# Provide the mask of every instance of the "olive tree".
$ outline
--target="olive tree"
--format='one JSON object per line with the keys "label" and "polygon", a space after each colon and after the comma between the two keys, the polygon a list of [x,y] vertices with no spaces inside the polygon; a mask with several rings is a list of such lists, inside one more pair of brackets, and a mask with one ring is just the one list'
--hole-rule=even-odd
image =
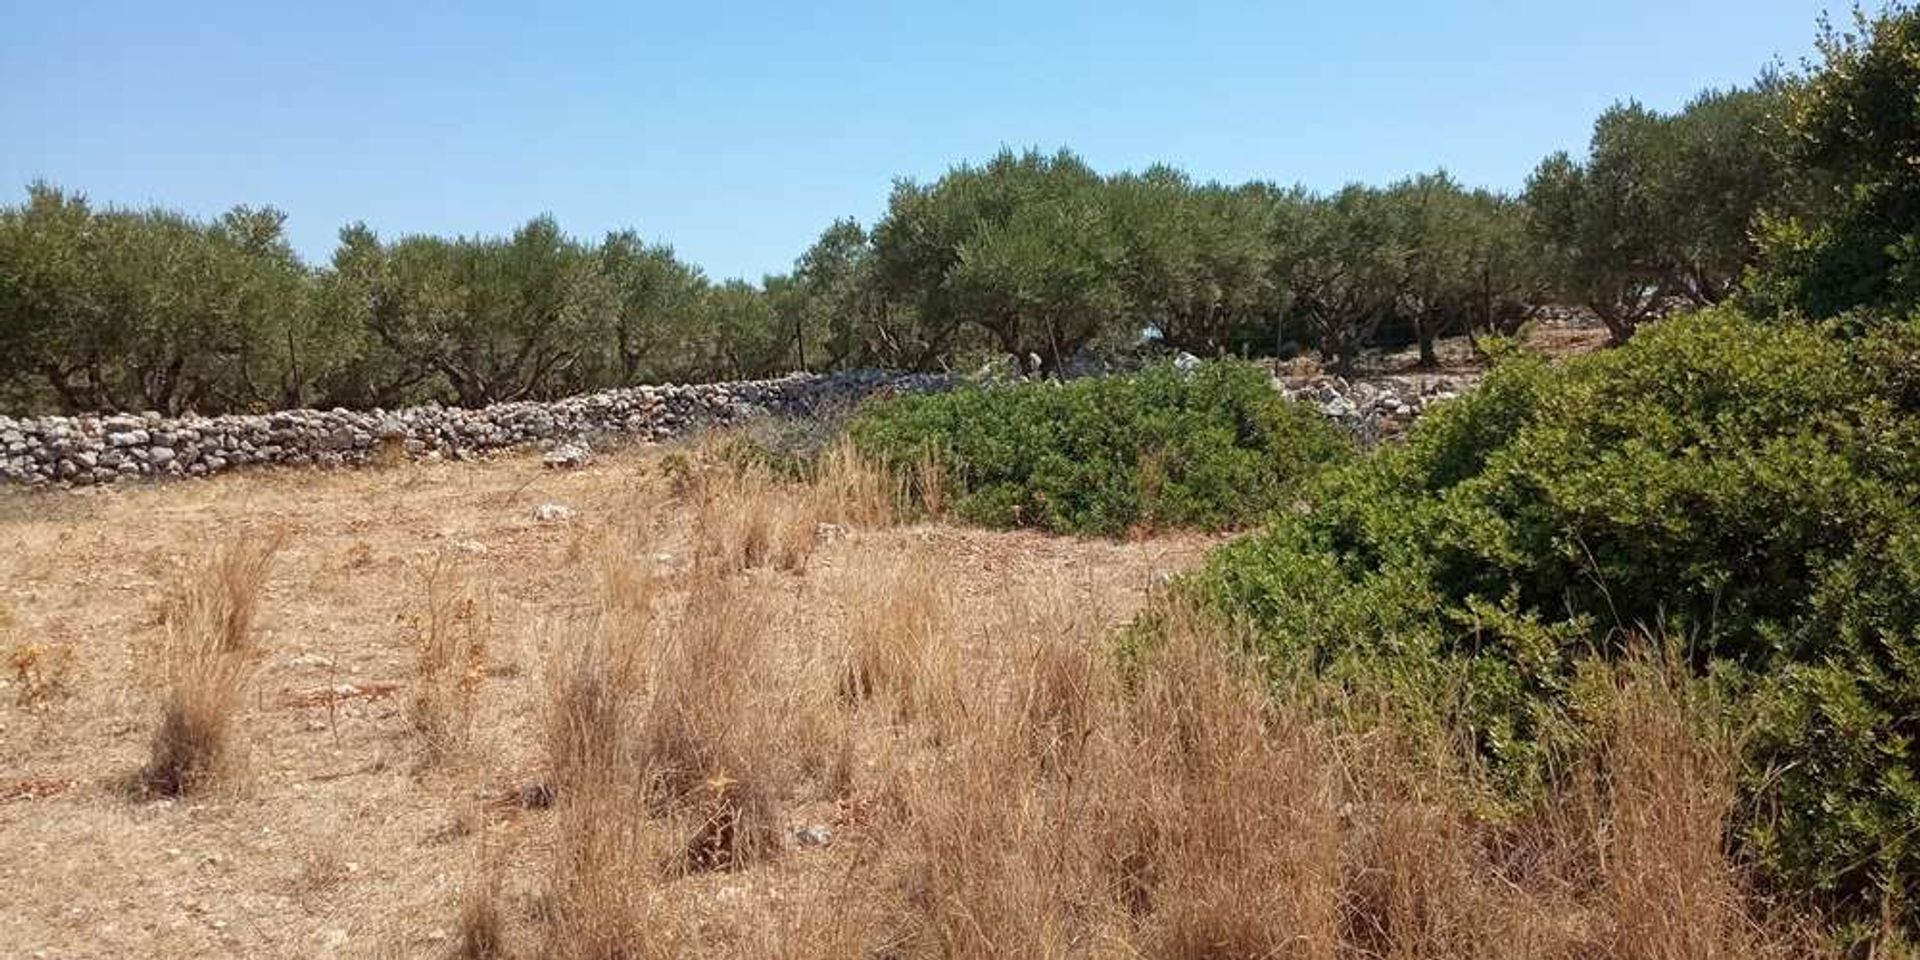
{"label": "olive tree", "polygon": [[1852,310],[1907,312],[1920,305],[1920,98],[1920,11],[1901,3],[1873,16],[1856,11],[1852,30],[1841,31],[1824,22],[1818,44],[1822,62],[1786,86],[1787,149],[1798,181],[1813,187],[1803,210],[1782,211],[1766,226],[1766,267],[1755,284],[1757,293],[1816,319]]}
{"label": "olive tree", "polygon": [[385,354],[377,363],[390,372],[389,381],[418,383],[429,377],[462,406],[546,396],[581,382],[574,371],[597,345],[611,340],[596,261],[587,248],[562,233],[550,217],[535,218],[507,238],[444,238],[412,235],[387,244],[358,226],[345,231],[334,262],[341,282],[358,287],[352,293],[363,305],[359,319]]}
{"label": "olive tree", "polygon": [[152,409],[170,413],[240,409],[300,401],[306,377],[303,365],[315,331],[306,326],[308,274],[282,236],[283,214],[270,208],[238,207],[210,223],[165,210],[94,210],[83,197],[35,184],[24,207],[0,213],[0,341],[9,379],[38,378],[64,410]]}
{"label": "olive tree", "polygon": [[1616,104],[1596,121],[1587,159],[1577,161],[1562,151],[1543,160],[1529,179],[1526,197],[1531,223],[1561,295],[1589,307],[1604,321],[1616,342],[1624,342],[1643,321],[1662,312],[1673,299],[1709,306],[1732,293],[1758,252],[1752,237],[1758,217],[1782,190],[1786,177],[1770,119],[1780,99],[1777,85],[1766,79],[1751,89],[1706,92],[1677,114],[1662,114],[1635,103]]}
{"label": "olive tree", "polygon": [[951,354],[970,326],[988,335],[994,345],[1028,370],[1056,370],[1078,350],[1119,323],[1128,302],[1120,281],[1124,250],[1109,216],[1102,178],[1071,154],[1001,153],[983,167],[959,166],[931,185],[897,183],[886,217],[875,227],[874,244],[880,283],[886,296],[908,309],[913,325],[890,324],[909,359],[920,365]]}

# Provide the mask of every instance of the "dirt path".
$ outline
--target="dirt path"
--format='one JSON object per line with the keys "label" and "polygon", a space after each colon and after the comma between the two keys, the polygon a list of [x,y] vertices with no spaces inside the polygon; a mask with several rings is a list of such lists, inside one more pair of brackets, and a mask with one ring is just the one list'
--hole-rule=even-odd
{"label": "dirt path", "polygon": [[[0,957],[232,956],[245,957],[428,955],[449,945],[468,845],[451,841],[462,810],[537,775],[536,726],[542,653],[560,633],[577,628],[594,600],[598,531],[648,502],[638,494],[658,472],[656,458],[633,452],[569,473],[544,472],[532,457],[333,474],[290,472],[79,495],[0,495],[0,647],[28,651],[51,676],[69,654],[68,693],[28,706],[21,678],[9,665],[0,696],[0,881],[9,903],[0,914]],[[241,720],[249,773],[239,788],[203,800],[139,802],[112,786],[142,762],[156,720],[155,694],[142,666],[159,632],[161,602],[169,583],[213,541],[241,531],[287,533],[263,599],[258,638],[266,653]],[[885,554],[927,569],[953,593],[958,634],[991,644],[993,619],[1017,589],[1061,591],[1076,608],[1109,623],[1125,622],[1161,576],[1191,566],[1215,540],[1196,535],[1122,544],[925,525],[856,532],[822,546],[803,572],[759,572],[755,585],[773,593],[771,629],[806,644],[845,630],[844,574],[857,555]],[[480,719],[488,749],[472,770],[419,772],[403,708],[410,670],[406,618],[420,607],[422,571],[437,553],[460,558],[488,594],[492,643]],[[571,520],[541,523],[534,508],[552,502],[570,508]],[[802,852],[771,867],[771,877],[810,869]],[[671,567],[685,546],[666,541],[656,562]]]}

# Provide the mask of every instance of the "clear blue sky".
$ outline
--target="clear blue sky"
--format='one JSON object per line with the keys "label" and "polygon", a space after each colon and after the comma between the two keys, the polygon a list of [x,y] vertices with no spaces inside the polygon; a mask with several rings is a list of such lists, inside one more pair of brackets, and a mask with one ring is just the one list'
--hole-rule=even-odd
{"label": "clear blue sky", "polygon": [[1444,166],[1468,183],[1515,189],[1543,153],[1583,147],[1592,117],[1619,97],[1674,108],[1703,87],[1744,82],[1777,56],[1794,63],[1809,52],[1820,4],[1779,0],[1631,0],[1624,2],[1090,3],[1086,4],[562,3],[90,3],[83,0],[0,0],[0,185],[9,204],[37,177],[118,205],[160,204],[208,216],[239,202],[283,208],[297,249],[324,263],[340,225],[359,218],[383,233],[501,233],[543,211],[583,237],[630,225],[720,277],[782,271],[834,216],[876,217],[895,176],[932,179],[957,161],[985,159],[1002,146],[1071,147],[1104,172],[1166,160],[1202,179],[1266,179],[1326,188]]}

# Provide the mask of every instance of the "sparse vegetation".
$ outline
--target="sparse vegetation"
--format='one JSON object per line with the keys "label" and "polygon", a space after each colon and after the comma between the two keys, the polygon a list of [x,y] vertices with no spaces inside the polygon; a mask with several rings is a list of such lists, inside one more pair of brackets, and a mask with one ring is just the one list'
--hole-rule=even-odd
{"label": "sparse vegetation", "polygon": [[[546,546],[523,561],[468,558],[520,583],[562,584],[585,607],[542,629],[534,711],[516,736],[487,735],[475,769],[517,772],[507,800],[475,808],[471,780],[359,772],[353,791],[382,790],[395,809],[460,810],[460,832],[489,851],[485,866],[460,869],[458,847],[328,848],[329,901],[377,883],[364,860],[464,874],[423,924],[448,929],[446,945],[472,956],[628,957],[725,956],[1229,956],[1642,955],[1805,956],[1818,951],[1790,910],[1765,897],[1724,839],[1743,814],[1725,702],[1680,663],[1638,661],[1581,676],[1592,736],[1564,741],[1558,772],[1531,802],[1511,803],[1466,726],[1366,688],[1301,676],[1277,685],[1244,636],[1202,611],[1169,606],[1150,618],[1164,628],[1123,663],[1107,647],[1111,627],[1143,601],[1148,577],[1093,574],[1100,564],[1166,549],[1158,543],[1081,542],[933,527],[859,527],[819,548],[801,572],[681,563],[710,531],[650,461],[606,483],[610,529],[584,546],[553,527],[521,527]],[[519,676],[501,675],[471,722],[512,725]],[[361,566],[340,568],[336,548],[313,552],[349,591],[382,568],[379,549]],[[384,635],[403,670],[419,650],[396,634],[344,628],[349,649]],[[377,746],[353,732],[371,715],[347,713],[318,741]],[[696,455],[694,485],[736,468]],[[422,617],[431,611],[416,578],[396,580]],[[454,504],[483,503],[459,480],[445,489]],[[411,734],[412,710],[400,703],[389,734]],[[814,496],[794,481],[771,481],[780,496]],[[329,616],[355,616],[354,605],[320,599]],[[332,802],[280,793],[272,805]],[[803,842],[792,833],[802,825],[828,839]],[[573,483],[526,465],[540,483]],[[372,473],[328,483],[389,482]]]}
{"label": "sparse vegetation", "polygon": [[6,663],[13,676],[16,703],[24,707],[41,707],[72,693],[77,666],[77,658],[71,645],[57,642],[38,642],[21,640],[12,643],[7,647]]}
{"label": "sparse vegetation", "polygon": [[486,680],[491,619],[483,597],[477,596],[467,573],[446,554],[435,556],[420,576],[421,594],[416,612],[405,613],[414,659],[413,685],[408,703],[410,721],[421,742],[423,762],[431,766],[457,757],[469,747],[478,697]]}

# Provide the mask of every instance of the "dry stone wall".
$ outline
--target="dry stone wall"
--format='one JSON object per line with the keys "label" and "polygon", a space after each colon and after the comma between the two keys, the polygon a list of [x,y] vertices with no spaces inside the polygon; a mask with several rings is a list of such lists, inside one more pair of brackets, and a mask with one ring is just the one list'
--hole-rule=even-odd
{"label": "dry stone wall", "polygon": [[[562,462],[578,442],[613,436],[645,441],[669,440],[699,426],[728,424],[760,414],[810,415],[879,393],[943,390],[960,381],[953,376],[852,371],[821,375],[797,374],[770,380],[694,385],[639,386],[541,402],[500,403],[476,410],[430,406],[391,411],[293,410],[258,415],[164,418],[156,414],[21,418],[0,417],[0,483],[77,487],[148,478],[199,477],[251,466],[353,466],[390,451],[417,458],[466,458],[485,451],[519,447],[547,448]],[[1469,378],[1433,376],[1372,378],[1350,381],[1328,376],[1275,377],[1274,387],[1369,441],[1395,436],[1425,408],[1472,386]]]}
{"label": "dry stone wall", "polygon": [[391,411],[291,410],[259,415],[165,418],[155,414],[23,418],[0,417],[0,482],[31,485],[87,486],[143,478],[205,476],[243,467],[268,465],[338,467],[364,463],[389,450],[421,458],[465,458],[484,451],[515,447],[543,447],[614,435],[640,440],[665,440],[702,425],[723,424],[760,413],[803,415],[886,391],[923,391],[947,386],[949,377],[855,371],[823,375],[798,374],[771,380],[694,385],[641,386],[582,395],[549,402],[511,402],[475,409],[428,406]]}
{"label": "dry stone wall", "polygon": [[1308,404],[1364,441],[1378,441],[1398,436],[1431,405],[1451,399],[1472,387],[1478,378],[1471,375],[1415,374],[1393,374],[1348,379],[1329,375],[1275,376],[1275,386],[1292,400]]}

